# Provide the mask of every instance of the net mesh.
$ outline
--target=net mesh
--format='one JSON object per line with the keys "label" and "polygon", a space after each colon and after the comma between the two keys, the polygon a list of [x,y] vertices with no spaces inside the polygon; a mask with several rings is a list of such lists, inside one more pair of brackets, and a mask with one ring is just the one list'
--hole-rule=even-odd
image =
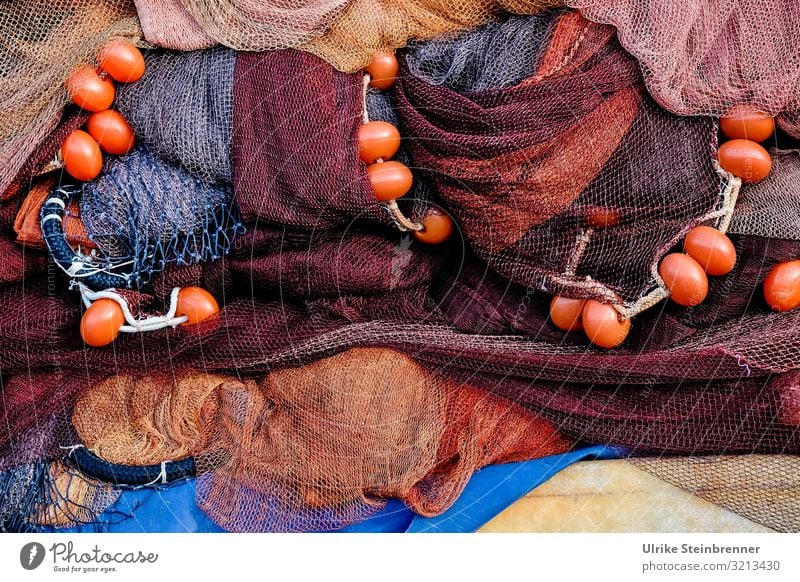
{"label": "net mesh", "polygon": [[4,495],[0,502],[0,532],[36,531],[44,526],[59,528],[94,522],[97,515],[109,507],[119,496],[119,491],[109,485],[86,477],[67,464],[60,461],[49,463],[35,463],[16,466],[0,475],[0,482]]}
{"label": "net mesh", "polygon": [[183,53],[177,52],[154,52],[147,55],[145,75],[135,83],[119,86],[116,106],[133,127],[138,140],[153,153],[178,163],[207,183],[232,183],[231,146],[233,103],[232,87],[235,58],[235,51],[219,47],[208,50]]}
{"label": "net mesh", "polygon": [[456,3],[440,0],[336,0],[306,1],[279,0],[258,3],[226,0],[170,0],[166,2],[150,0],[136,0],[145,38],[156,45],[179,50],[196,50],[218,43],[240,50],[257,51],[297,47],[315,54],[342,71],[353,72],[366,65],[377,51],[394,49],[404,46],[409,39],[431,38],[442,33],[473,27],[494,19],[504,10],[528,15],[563,3],[558,0],[462,0]]}
{"label": "net mesh", "polygon": [[176,380],[117,376],[93,386],[78,401],[71,419],[82,442],[108,460],[125,464],[148,464],[195,455],[198,461],[197,503],[220,525],[230,531],[316,531],[340,528],[375,513],[389,496],[403,499],[413,510],[424,515],[437,514],[453,502],[475,470],[484,465],[565,451],[569,447],[550,424],[533,413],[475,389],[433,375],[401,353],[378,349],[356,349],[303,366],[276,371],[264,377],[243,380],[194,372],[178,376]]}
{"label": "net mesh", "polygon": [[567,4],[580,10],[588,19],[614,25],[619,32],[620,42],[640,62],[649,91],[662,106],[681,115],[723,115],[736,105],[747,104],[774,116],[786,112],[777,119],[794,137],[800,137],[797,118],[800,101],[797,82],[800,78],[800,49],[796,40],[796,32],[800,26],[800,5],[794,2],[777,2],[770,0],[704,0],[692,2],[621,0],[567,0]]}
{"label": "net mesh", "polygon": [[766,179],[742,189],[729,229],[730,233],[758,235],[771,238],[797,240],[800,236],[800,199],[797,195],[796,186],[800,181],[800,150],[770,150],[774,170]]}
{"label": "net mesh", "polygon": [[159,158],[140,145],[126,156],[107,158],[102,174],[94,181],[84,184],[81,190],[81,215],[89,235],[103,252],[106,259],[117,264],[129,264],[125,271],[131,273],[137,285],[149,283],[153,273],[161,271],[169,264],[183,265],[218,259],[229,251],[240,226],[230,186],[217,186],[208,184],[195,177],[182,167]]}
{"label": "net mesh", "polygon": [[[128,294],[133,305],[158,311],[172,286],[201,284],[224,305],[218,319],[194,326],[123,337],[106,349],[87,349],[77,335],[82,305],[56,267],[38,250],[18,245],[13,225],[29,189],[28,180],[83,118],[70,111],[61,124],[30,126],[24,114],[13,120],[14,164],[0,210],[0,299],[11,308],[0,311],[0,469],[39,463],[37,479],[23,478],[37,491],[66,447],[84,440],[114,459],[139,463],[192,453],[201,468],[198,503],[222,526],[243,531],[335,528],[373,512],[385,496],[398,495],[422,514],[436,513],[452,501],[471,471],[483,464],[552,453],[542,442],[565,442],[620,443],[639,453],[799,453],[800,400],[797,379],[799,312],[771,313],[760,294],[760,283],[775,263],[800,257],[800,244],[791,225],[792,193],[797,190],[793,155],[775,150],[775,169],[768,181],[741,189],[742,205],[731,223],[739,262],[732,273],[712,280],[708,301],[689,311],[664,302],[637,315],[631,336],[621,348],[604,353],[550,326],[545,295],[536,290],[567,291],[577,278],[588,277],[629,305],[654,281],[650,267],[692,225],[723,208],[726,181],[713,165],[716,126],[709,118],[678,118],[660,109],[646,93],[639,65],[619,47],[611,27],[587,22],[573,12],[559,11],[528,19],[514,17],[473,32],[412,45],[402,58],[402,77],[394,92],[367,95],[369,115],[396,117],[405,138],[402,155],[414,167],[418,201],[400,204],[418,215],[432,201],[454,212],[460,229],[449,246],[430,248],[394,230],[368,189],[354,138],[363,113],[363,79],[338,72],[323,59],[301,50],[235,54],[221,48],[194,54],[152,54],[145,80],[120,90],[120,100],[146,147],[159,148],[133,182],[156,182],[160,165],[172,164],[202,188],[226,188],[225,148],[229,146],[233,188],[249,229],[220,261],[172,267],[155,276],[149,293]],[[127,14],[91,36],[50,23],[42,38],[59,49],[40,113],[57,101],[57,117],[66,100],[62,79],[76,63],[93,58],[96,42],[78,57],[69,43],[116,35]],[[619,224],[590,235],[571,274],[568,268],[587,218],[608,207],[619,212]],[[771,204],[779,204],[786,221],[773,230]],[[747,493],[737,501],[772,519]],[[294,454],[310,460],[307,466],[275,463]],[[137,107],[158,110],[158,123],[138,115]],[[386,448],[391,441],[415,451],[406,457]],[[184,70],[192,94],[182,94],[177,70]],[[683,470],[680,482],[689,489],[694,477]],[[70,432],[70,419],[84,432],[82,440]],[[2,26],[19,25],[17,8]],[[536,426],[520,437],[507,429]],[[791,466],[775,457],[776,474]],[[123,404],[98,415],[115,398]],[[186,369],[203,370],[164,381]],[[503,181],[519,186],[504,193]]]}

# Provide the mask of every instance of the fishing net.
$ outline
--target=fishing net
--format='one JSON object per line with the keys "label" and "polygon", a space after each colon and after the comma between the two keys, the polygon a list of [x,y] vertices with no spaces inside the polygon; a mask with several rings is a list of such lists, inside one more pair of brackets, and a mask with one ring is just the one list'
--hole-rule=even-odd
{"label": "fishing net", "polygon": [[614,25],[619,32],[620,43],[640,62],[649,91],[663,107],[682,115],[723,115],[736,105],[747,104],[774,116],[786,112],[777,119],[794,137],[800,137],[797,119],[800,102],[798,83],[800,76],[800,51],[795,35],[800,25],[800,7],[797,3],[766,0],[704,0],[696,2],[683,2],[627,0],[567,0],[567,4],[580,10],[590,20]]}
{"label": "fishing net", "polygon": [[5,191],[28,158],[46,136],[56,128],[63,110],[69,99],[64,82],[80,63],[94,63],[98,47],[110,37],[137,38],[141,33],[133,6],[130,1],[114,0],[103,0],[99,2],[87,2],[83,0],[29,1],[14,1],[0,3],[0,36],[5,39],[0,52],[0,192]]}
{"label": "fishing net", "polygon": [[[161,157],[177,162],[206,182],[227,183],[232,182],[233,80],[236,53],[228,49],[217,48],[207,50],[181,53],[152,51],[148,56],[146,73],[139,82],[118,88],[117,106],[134,127],[139,141]],[[240,70],[248,71],[238,83],[243,85],[253,84],[247,91],[253,96],[238,108],[237,131],[247,131],[247,138],[241,140],[240,163],[256,163],[255,169],[268,177],[269,195],[282,197],[286,183],[293,184],[288,190],[309,198],[316,188],[334,189],[322,181],[338,173],[336,184],[363,181],[362,173],[350,150],[321,170],[315,167],[314,160],[302,157],[309,146],[291,141],[291,134],[308,136],[309,132],[326,124],[343,123],[345,127],[332,127],[313,138],[351,142],[355,124],[360,123],[364,101],[359,94],[362,90],[354,78],[336,73],[317,59],[308,55],[294,54],[290,60],[287,55],[272,55],[270,67],[290,68],[294,66],[314,67],[316,75],[331,75],[330,83],[347,84],[349,119],[337,121],[339,103],[332,97],[318,113],[315,105],[298,120],[288,119],[285,110],[268,111],[263,117],[255,118],[247,107],[265,108],[260,96],[277,91],[282,92],[269,103],[274,108],[284,102],[285,93],[305,91],[302,80],[295,79],[285,88],[272,77],[272,69],[263,65],[251,72],[248,64],[241,65]],[[386,92],[370,89],[365,99],[369,118],[399,124],[393,101]],[[262,200],[261,181],[244,179],[238,183],[240,200],[253,201],[253,210],[246,215],[252,219],[268,201]],[[417,179],[406,198],[413,201],[412,217],[419,217],[432,196],[427,180]],[[363,184],[358,184],[359,193],[348,204],[349,217],[357,216],[363,207],[374,206],[374,201],[363,192]],[[406,141],[394,159],[413,166]],[[256,137],[263,145],[264,155],[250,161],[254,155],[249,146]],[[302,206],[309,206],[307,216],[316,212],[319,202],[304,201]],[[323,175],[316,178],[304,177],[303,166]],[[300,164],[283,167],[283,154]],[[307,92],[293,98],[299,103],[311,94]],[[309,217],[296,219],[301,226],[309,224]],[[270,219],[274,214],[267,212],[261,217]],[[257,55],[252,55],[252,62],[261,61]],[[315,94],[317,100],[326,98]]]}
{"label": "fishing net", "polygon": [[139,142],[147,146],[149,151],[180,164],[206,182],[232,183],[231,154],[231,143],[233,104],[232,88],[235,57],[234,51],[220,47],[208,50],[183,53],[167,52],[154,52],[147,55],[145,75],[135,83],[119,86],[116,106],[133,127]]}
{"label": "fishing net", "polygon": [[770,150],[774,170],[766,179],[742,189],[729,229],[730,233],[758,235],[778,239],[788,239],[797,240],[800,236],[800,201],[796,189],[800,181],[800,150]]}
{"label": "fishing net", "polygon": [[0,504],[0,532],[37,531],[41,526],[68,527],[91,522],[117,499],[120,492],[107,484],[86,477],[72,467],[59,461],[51,463],[37,463],[20,465],[0,474],[0,487],[5,495]]}
{"label": "fishing net", "polygon": [[511,461],[564,451],[569,447],[550,424],[531,412],[470,387],[435,376],[401,353],[378,349],[356,349],[300,367],[289,368],[249,380],[191,372],[169,380],[151,377],[117,376],[94,386],[79,399],[71,419],[82,442],[105,459],[118,463],[140,465],[196,456],[199,475],[197,485],[198,504],[220,525],[230,531],[284,531],[336,529],[366,517],[383,507],[387,497],[398,497],[423,516],[438,513],[453,502],[475,470],[490,463]]}
{"label": "fishing net", "polygon": [[388,216],[375,199],[369,184],[363,163],[359,161],[356,131],[363,118],[363,84],[361,76],[340,73],[315,56],[296,50],[238,54],[234,78],[233,147],[234,191],[245,221],[259,220],[302,228],[327,228],[349,224],[356,217],[388,221]]}
{"label": "fishing net", "polygon": [[358,70],[369,62],[377,51],[390,50],[405,46],[409,39],[428,39],[441,34],[472,28],[494,19],[503,12],[533,14],[564,3],[559,0],[469,0],[455,3],[444,0],[379,0],[352,0],[342,14],[324,34],[313,39],[301,48],[319,56],[340,70],[351,72]]}
{"label": "fishing net", "polygon": [[[667,296],[655,271],[658,261],[690,227],[712,218],[727,219],[739,184],[719,172],[714,159],[716,128],[708,118],[678,118],[663,111],[646,94],[636,62],[616,44],[612,28],[592,23],[573,12],[545,18],[511,19],[501,25],[451,38],[412,45],[402,60],[404,74],[398,84],[397,101],[403,126],[413,140],[412,155],[422,174],[430,175],[442,200],[452,209],[465,236],[493,269],[517,283],[578,298],[592,297],[623,307],[632,315]],[[539,55],[527,43],[547,32],[556,19],[549,43],[539,43]],[[594,226],[597,215],[617,224]],[[530,27],[528,34],[518,34],[516,29]],[[498,69],[499,62],[518,63]]]}
{"label": "fishing net", "polygon": [[181,166],[164,161],[138,145],[130,154],[120,157],[111,157],[106,161],[102,174],[95,181],[84,184],[81,193],[81,214],[89,235],[102,251],[108,261],[118,265],[126,265],[125,271],[130,273],[131,286],[137,287],[150,282],[153,273],[161,271],[169,264],[183,265],[218,259],[230,250],[235,235],[242,229],[229,186],[212,186],[193,176]]}
{"label": "fishing net", "polygon": [[558,0],[468,0],[455,3],[442,0],[331,0],[303,1],[281,0],[257,3],[227,0],[171,0],[164,2],[149,0],[135,0],[145,38],[156,45],[171,49],[190,50],[206,48],[218,43],[240,50],[257,51],[297,47],[315,54],[342,71],[353,72],[366,65],[377,51],[394,49],[404,46],[409,39],[431,38],[442,33],[470,28],[494,19],[503,11],[525,14],[534,14],[544,9],[563,4]]}

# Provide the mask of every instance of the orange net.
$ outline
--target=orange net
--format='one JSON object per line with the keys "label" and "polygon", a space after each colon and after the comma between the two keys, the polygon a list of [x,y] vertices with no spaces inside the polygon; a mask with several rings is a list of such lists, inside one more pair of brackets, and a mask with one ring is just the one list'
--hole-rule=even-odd
{"label": "orange net", "polygon": [[[17,234],[16,242],[32,248],[44,249],[45,245],[40,224],[40,212],[44,202],[49,196],[55,185],[55,177],[48,177],[37,181],[33,185],[24,200],[14,222],[14,229]],[[74,246],[81,246],[85,248],[96,248],[95,244],[90,240],[85,226],[80,217],[80,206],[76,200],[72,200],[65,213],[63,224],[64,232],[68,242]]]}
{"label": "orange net", "polygon": [[230,531],[333,530],[367,517],[392,497],[403,499],[417,514],[434,515],[450,507],[475,470],[487,464],[533,458],[568,450],[569,444],[550,423],[532,412],[483,391],[436,376],[399,352],[375,348],[355,349],[303,366],[275,371],[263,378],[243,380],[191,371],[173,378],[114,376],[95,385],[78,400],[72,421],[81,441],[103,458],[119,464],[145,465],[195,455],[199,474],[197,485],[198,504],[217,524]]}

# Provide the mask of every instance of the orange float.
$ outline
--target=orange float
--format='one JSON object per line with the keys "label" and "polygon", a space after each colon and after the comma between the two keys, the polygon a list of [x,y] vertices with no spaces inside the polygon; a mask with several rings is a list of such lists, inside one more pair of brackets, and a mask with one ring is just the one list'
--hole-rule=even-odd
{"label": "orange float", "polygon": [[387,52],[379,52],[374,55],[372,60],[364,69],[365,72],[369,73],[371,78],[369,84],[373,87],[382,90],[388,89],[395,83],[399,67],[398,61],[393,53]]}
{"label": "orange float", "polygon": [[453,221],[450,216],[438,208],[433,207],[428,209],[422,221],[424,229],[420,231],[413,231],[413,236],[421,242],[434,245],[444,243],[451,237],[454,227]]}
{"label": "orange float", "polygon": [[582,322],[585,333],[592,343],[603,348],[613,348],[622,344],[630,332],[631,323],[629,319],[622,319],[618,311],[611,305],[594,300],[586,300],[582,315]]}
{"label": "orange float", "polygon": [[388,161],[372,164],[367,167],[367,175],[376,198],[380,201],[389,201],[402,197],[410,190],[413,183],[413,176],[409,168],[400,162],[394,161]]}
{"label": "orange float", "polygon": [[659,266],[658,271],[666,286],[669,291],[671,300],[683,306],[689,307],[698,305],[706,298],[708,291],[708,280],[702,267],[697,261],[688,255],[680,253],[672,253],[664,257]]}
{"label": "orange float", "polygon": [[718,150],[718,159],[721,167],[743,181],[749,183],[759,182],[768,176],[772,167],[772,162],[768,152],[756,142],[744,139],[733,139],[722,144]]}
{"label": "orange float", "polygon": [[113,39],[102,46],[98,54],[98,64],[110,77],[119,82],[129,83],[139,80],[145,72],[145,62],[142,54],[139,49],[129,42],[121,39]]}
{"label": "orange float", "polygon": [[115,95],[114,83],[109,78],[101,77],[94,68],[88,65],[81,65],[70,75],[66,82],[66,87],[72,101],[80,107],[88,111],[95,112],[107,109],[112,105]]}
{"label": "orange float", "polygon": [[61,155],[65,170],[72,176],[78,180],[87,181],[94,179],[99,175],[102,169],[103,159],[98,143],[87,133],[81,130],[75,130],[67,136],[61,147]]}
{"label": "orange float", "polygon": [[730,239],[724,234],[718,230],[709,226],[698,226],[688,232],[684,241],[684,251],[698,262],[708,275],[719,276],[727,274],[734,268],[737,259],[735,247]]}
{"label": "orange float", "polygon": [[789,311],[800,307],[800,259],[781,263],[772,268],[763,285],[764,296],[771,309],[780,312]]}
{"label": "orange float", "polygon": [[116,301],[106,298],[101,298],[92,303],[83,314],[80,324],[80,334],[85,343],[94,347],[100,347],[112,343],[119,335],[120,329],[125,322],[125,318],[121,307]]}
{"label": "orange float", "polygon": [[216,300],[208,291],[199,287],[182,287],[178,293],[177,302],[177,308],[175,314],[176,317],[185,316],[189,319],[181,325],[192,325],[205,320],[219,313],[220,309]]}
{"label": "orange float", "polygon": [[380,159],[387,160],[393,156],[399,149],[401,136],[397,128],[393,125],[387,122],[381,121],[371,121],[360,126],[357,132],[357,137],[360,159],[367,164],[371,164]]}
{"label": "orange float", "polygon": [[720,129],[725,136],[730,139],[745,139],[757,142],[763,142],[773,135],[775,128],[775,124],[773,119],[765,113],[741,107],[740,107],[733,110],[720,119]]}
{"label": "orange float", "polygon": [[117,111],[109,109],[92,114],[87,123],[87,131],[98,143],[101,148],[108,153],[118,155],[125,154],[132,150],[136,142],[134,131],[125,118]]}

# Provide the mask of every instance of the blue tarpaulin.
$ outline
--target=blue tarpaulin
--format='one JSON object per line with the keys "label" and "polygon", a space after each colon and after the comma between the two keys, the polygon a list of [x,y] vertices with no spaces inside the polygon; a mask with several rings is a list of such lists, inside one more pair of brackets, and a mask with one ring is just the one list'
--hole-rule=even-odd
{"label": "blue tarpaulin", "polygon": [[[383,509],[368,519],[338,531],[371,533],[440,532],[454,533],[475,531],[517,500],[564,468],[580,460],[604,458],[617,458],[625,454],[619,447],[593,446],[566,453],[523,462],[489,466],[475,473],[460,496],[451,508],[439,516],[427,518],[416,515],[398,500],[390,500]],[[175,533],[196,532],[222,532],[223,530],[208,518],[195,504],[195,480],[190,479],[162,488],[148,488],[124,491],[116,502],[98,518],[97,524],[54,530],[61,532],[95,532],[100,531],[138,533],[153,532]]]}

